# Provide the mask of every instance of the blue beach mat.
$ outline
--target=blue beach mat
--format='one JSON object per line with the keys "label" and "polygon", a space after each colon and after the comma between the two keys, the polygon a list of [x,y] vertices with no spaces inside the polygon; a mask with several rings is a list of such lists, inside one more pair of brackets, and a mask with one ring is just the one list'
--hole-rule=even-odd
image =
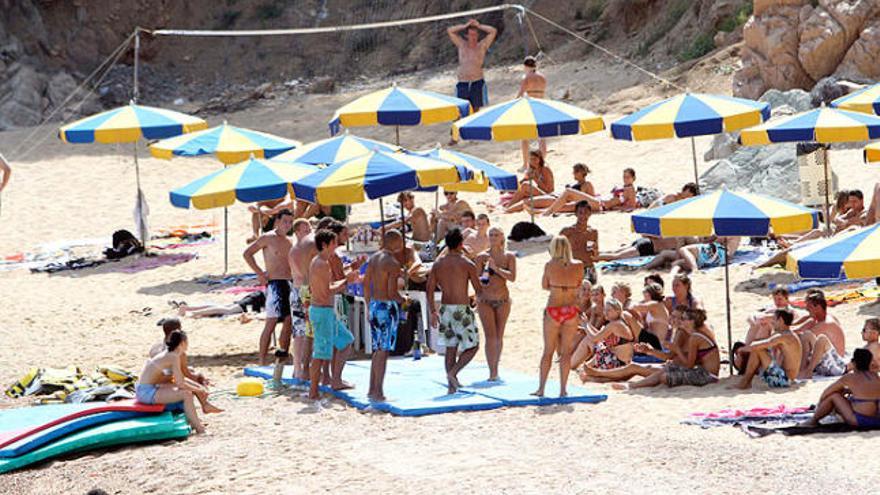
{"label": "blue beach mat", "polygon": [[[333,391],[326,387],[321,387],[322,391],[330,393],[360,410],[367,407],[401,416],[416,416],[461,411],[486,410],[509,406],[546,405],[576,403],[593,403],[607,400],[607,395],[594,394],[581,387],[569,385],[569,396],[564,398],[554,396],[558,391],[558,382],[548,381],[546,388],[547,396],[541,398],[530,395],[537,387],[537,373],[533,376],[511,371],[502,371],[502,382],[487,382],[488,369],[484,362],[472,362],[458,376],[463,386],[457,394],[447,395],[444,360],[443,356],[432,356],[416,361],[409,359],[389,359],[384,385],[387,402],[371,402],[366,396],[369,386],[370,361],[352,361],[347,364],[343,374],[344,379],[354,384],[356,389],[343,391]],[[245,368],[245,375],[267,379],[272,379],[273,370],[271,366]],[[282,373],[282,383],[302,385],[303,381],[291,378],[292,367],[287,366]]]}
{"label": "blue beach mat", "polygon": [[145,413],[134,411],[111,411],[80,417],[34,433],[20,440],[0,448],[0,458],[7,458],[16,457],[28,453],[56,440],[79,431],[92,427],[116,421],[134,418],[155,413]]}

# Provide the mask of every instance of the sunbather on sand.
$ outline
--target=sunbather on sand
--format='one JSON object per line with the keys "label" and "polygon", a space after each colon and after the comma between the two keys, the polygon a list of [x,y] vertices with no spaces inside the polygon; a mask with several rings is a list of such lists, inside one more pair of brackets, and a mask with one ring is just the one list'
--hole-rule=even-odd
{"label": "sunbather on sand", "polygon": [[661,206],[668,205],[681,200],[690,198],[699,195],[699,190],[697,184],[690,182],[684,185],[679,193],[669,194],[658,199],[651,204],[648,208],[655,208]]}
{"label": "sunbather on sand", "polygon": [[733,256],[741,241],[740,237],[717,238],[713,236],[709,238],[708,242],[683,246],[678,251],[679,259],[672,263],[672,269],[671,274],[674,276],[680,272],[689,273],[699,270],[724,266],[726,260]]}
{"label": "sunbather on sand", "polygon": [[[482,289],[476,267],[472,261],[465,256],[462,250],[463,240],[460,230],[456,228],[447,232],[445,239],[449,252],[433,264],[427,283],[427,301],[432,327],[439,327],[439,344],[445,347],[445,364],[449,394],[454,394],[461,386],[458,380],[458,374],[473,358],[479,350],[479,333],[476,323],[476,316],[470,305],[469,284],[479,298]],[[441,303],[439,309],[435,307],[434,294],[439,285],[442,290]]]}
{"label": "sunbather on sand", "polygon": [[634,372],[630,368],[634,350],[633,345],[637,340],[631,328],[624,320],[624,311],[620,302],[613,298],[605,303],[605,314],[609,322],[597,332],[589,331],[586,337],[593,347],[593,356],[588,360],[579,374],[582,381],[615,381],[631,377]]}
{"label": "sunbather on sand", "polygon": [[[200,391],[189,383],[185,377],[181,365],[181,353],[185,353],[187,348],[187,335],[178,329],[170,333],[165,349],[149,359],[140,374],[136,387],[136,400],[144,404],[170,404],[183,401],[184,411],[188,421],[197,434],[205,433],[205,428],[199,418],[194,406],[193,395]],[[167,379],[169,372],[173,379],[173,383]]]}
{"label": "sunbather on sand", "polygon": [[788,388],[797,378],[801,360],[801,340],[789,329],[794,317],[793,313],[787,310],[777,310],[775,314],[774,327],[774,333],[770,338],[756,341],[749,345],[741,347],[738,352],[750,354],[748,360],[745,373],[734,388],[743,389],[751,388],[752,378],[760,371],[760,376],[770,388]]}
{"label": "sunbather on sand", "polygon": [[633,168],[626,168],[623,172],[623,186],[614,188],[609,196],[600,196],[592,194],[588,194],[577,190],[571,189],[566,190],[560,198],[565,197],[565,201],[557,201],[544,212],[545,215],[553,214],[560,210],[563,206],[569,202],[588,201],[593,211],[599,212],[604,211],[631,211],[639,207],[637,196],[637,189],[635,185],[636,174]]}
{"label": "sunbather on sand", "polygon": [[817,426],[820,420],[830,414],[835,413],[842,417],[847,424],[858,428],[871,429],[880,428],[880,378],[876,370],[872,368],[872,354],[866,349],[856,349],[852,359],[853,371],[843,376],[825,390],[820,397],[820,401],[811,419],[801,423],[801,426]]}
{"label": "sunbather on sand", "polygon": [[661,285],[650,283],[643,289],[643,302],[632,305],[630,309],[644,324],[642,330],[638,336],[639,342],[648,344],[655,349],[663,349],[663,344],[671,340],[669,321],[669,312],[665,304],[665,298]]}
{"label": "sunbather on sand", "polygon": [[653,353],[659,356],[670,355],[672,359],[666,362],[662,368],[644,368],[649,372],[643,380],[629,384],[616,384],[612,385],[616,389],[653,387],[662,384],[672,387],[684,385],[701,386],[716,382],[720,367],[720,355],[714,333],[705,323],[705,311],[698,309],[685,310],[680,308],[682,322],[680,335],[670,346],[669,353],[662,353],[650,348],[645,344],[637,344],[635,351]]}
{"label": "sunbather on sand", "polygon": [[554,176],[552,170],[546,166],[543,155],[538,150],[532,150],[529,155],[529,167],[519,185],[518,189],[512,195],[505,199],[502,199],[501,203],[504,208],[504,213],[512,213],[522,211],[525,207],[533,204],[535,198],[551,194],[554,190]]}
{"label": "sunbather on sand", "polygon": [[632,303],[632,291],[630,285],[624,282],[617,282],[612,286],[611,293],[612,299],[620,303],[623,311],[621,316],[623,321],[630,327],[632,333],[636,338],[637,341],[643,329],[643,324],[631,307]]}
{"label": "sunbather on sand", "polygon": [[179,316],[195,318],[217,317],[237,315],[242,315],[242,324],[251,320],[244,316],[249,310],[254,313],[258,313],[262,311],[265,306],[265,291],[259,290],[247,294],[238,300],[230,304],[212,304],[190,305],[185,302],[181,302],[169,301],[177,311]]}
{"label": "sunbather on sand", "polygon": [[799,325],[805,322],[809,317],[808,313],[799,310],[790,304],[788,290],[781,287],[775,289],[772,294],[772,304],[750,316],[747,320],[749,327],[744,341],[734,343],[733,347],[734,357],[734,368],[741,373],[745,370],[745,364],[748,360],[748,353],[736,353],[739,347],[750,344],[754,341],[767,339],[772,335],[775,318],[775,311],[779,309],[790,310],[795,316],[793,325]]}
{"label": "sunbather on sand", "polygon": [[843,357],[845,353],[845,335],[838,319],[827,312],[827,302],[822,291],[815,290],[808,293],[806,300],[806,309],[809,314],[809,318],[793,331],[801,338],[802,348],[802,360],[799,377],[805,379],[812,378],[813,374],[825,376],[840,376],[845,372],[846,362]]}
{"label": "sunbather on sand", "polygon": [[564,190],[559,195],[551,194],[539,196],[530,201],[529,204],[525,205],[525,209],[535,214],[542,214],[547,216],[558,213],[574,212],[576,204],[584,199],[576,198],[573,191],[587,194],[591,196],[595,196],[594,185],[586,179],[590,172],[589,168],[583,163],[578,163],[573,166],[572,171],[574,182],[565,186]]}
{"label": "sunbather on sand", "polygon": [[539,388],[532,394],[540,397],[544,396],[546,383],[551,368],[554,354],[559,352],[560,388],[560,397],[567,396],[567,383],[571,367],[571,358],[578,327],[580,313],[577,300],[577,295],[583,281],[583,263],[573,258],[569,240],[563,236],[555,236],[551,241],[549,247],[551,258],[545,265],[542,280],[542,289],[549,291],[549,295],[543,318],[543,333],[544,347],[540,363]]}
{"label": "sunbather on sand", "polygon": [[[630,245],[622,247],[615,251],[600,253],[596,261],[608,261],[648,256],[655,256],[655,259],[643,268],[651,270],[661,268],[678,259],[677,254],[678,249],[684,245],[687,238],[676,238],[678,237],[664,238],[645,235],[640,237]],[[657,256],[665,251],[670,251],[674,256],[670,259],[658,259]]]}

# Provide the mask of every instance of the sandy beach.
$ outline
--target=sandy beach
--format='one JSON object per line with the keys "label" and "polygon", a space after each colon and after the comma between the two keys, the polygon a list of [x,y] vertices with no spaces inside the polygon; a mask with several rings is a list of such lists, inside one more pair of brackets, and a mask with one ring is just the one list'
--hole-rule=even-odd
{"label": "sandy beach", "polygon": [[[190,363],[216,381],[217,404],[227,412],[209,417],[209,434],[175,442],[100,451],[0,476],[0,492],[12,494],[83,493],[98,486],[110,493],[448,493],[782,493],[862,492],[880,482],[877,432],[751,439],[733,427],[707,429],[679,424],[689,413],[727,408],[813,404],[828,382],[814,381],[783,392],[759,384],[742,394],[728,389],[726,370],[719,385],[621,393],[604,384],[586,385],[609,396],[606,403],[505,409],[410,418],[359,412],[337,400],[316,414],[304,398],[290,392],[256,399],[235,398],[232,393],[245,365],[255,363],[261,322],[186,319],[183,324],[190,337]],[[7,387],[30,367],[93,366],[109,362],[139,372],[149,347],[162,337],[155,321],[172,313],[166,300],[231,302],[235,297],[193,282],[197,277],[222,273],[224,242],[182,251],[199,253],[197,260],[129,275],[114,264],[56,275],[32,274],[25,270],[0,272],[0,286],[5,302],[0,318],[0,382]],[[115,229],[131,228],[135,189],[130,147],[65,145],[52,136],[24,160],[15,162],[10,188],[4,193],[0,221],[0,255],[28,250],[44,242],[110,236]],[[689,143],[683,139],[635,143],[612,140],[606,133],[551,140],[548,161],[559,183],[569,182],[572,163],[588,163],[596,190],[605,191],[620,183],[621,170],[629,165],[637,171],[637,183],[673,192],[692,179]],[[510,246],[524,253],[518,260],[519,279],[511,288],[514,304],[505,339],[502,368],[536,374],[542,345],[541,324],[545,299],[538,282],[547,257],[546,244]],[[335,94],[266,101],[244,112],[222,116],[231,123],[306,141],[327,137],[326,123],[337,106],[387,82],[368,87],[344,89]],[[212,158],[163,161],[147,157],[141,148],[141,177],[150,207],[151,228],[222,221],[222,210],[184,210],[171,207],[167,192],[220,167]],[[795,277],[783,272],[754,274],[748,265],[731,267],[733,338],[744,337],[746,316],[768,303],[767,289],[745,289],[745,280],[790,281]],[[575,103],[602,112],[608,122],[643,103],[667,95],[655,86],[639,85],[620,91],[631,80]],[[694,292],[703,299],[720,344],[726,348],[723,269],[694,274]],[[862,162],[860,149],[831,152],[841,188],[862,188],[868,196],[879,173]],[[633,241],[627,213],[595,214],[590,222],[600,231],[600,247],[605,251]],[[241,203],[230,209],[230,274],[249,271],[241,257],[250,226],[247,209]],[[830,310],[844,324],[849,352],[859,343],[862,320],[880,314],[879,304],[844,304]],[[519,166],[519,143],[462,143],[457,149],[493,160],[512,172]],[[448,141],[448,125],[402,129],[401,144],[417,149]],[[514,68],[495,68],[487,73],[495,103],[513,96],[518,75]],[[411,76],[400,84],[448,93],[455,77],[449,71]],[[699,89],[729,94],[729,75],[693,75]],[[645,272],[603,274],[600,281],[607,288],[621,280],[639,289]],[[0,133],[1,149],[14,149],[29,130]],[[574,219],[566,216],[539,220],[545,231],[555,233]],[[352,131],[367,137],[393,141],[393,129],[369,128]],[[378,212],[374,203],[354,207],[354,220],[374,219]],[[506,231],[528,215],[490,215]],[[580,76],[563,64],[548,68],[549,77],[567,72],[570,82]],[[483,195],[463,195],[479,213],[478,199],[496,200],[496,191]],[[0,407],[24,406],[29,399],[2,399]],[[433,206],[433,195],[417,196],[420,206]],[[700,157],[711,140],[702,137],[696,141]]]}

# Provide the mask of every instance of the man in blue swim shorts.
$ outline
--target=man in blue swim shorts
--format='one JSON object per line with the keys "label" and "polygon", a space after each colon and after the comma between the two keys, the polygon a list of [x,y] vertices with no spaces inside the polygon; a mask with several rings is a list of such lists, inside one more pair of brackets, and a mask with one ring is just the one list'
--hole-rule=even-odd
{"label": "man in blue swim shorts", "polygon": [[[464,24],[448,27],[447,32],[450,39],[457,49],[459,62],[458,73],[458,82],[456,86],[456,96],[469,101],[474,112],[488,105],[488,95],[483,73],[483,65],[486,53],[498,34],[495,27],[481,24],[474,18]],[[466,31],[466,39],[460,36],[461,31]],[[481,30],[485,35],[481,41],[479,36]]]}
{"label": "man in blue swim shorts", "polygon": [[383,385],[388,355],[395,348],[400,317],[400,307],[404,300],[399,293],[398,285],[402,272],[402,268],[395,255],[403,250],[403,238],[398,230],[387,230],[384,237],[382,249],[370,257],[364,277],[364,298],[368,305],[370,318],[372,346],[372,356],[370,386],[368,396],[371,400],[380,402],[385,400]]}
{"label": "man in blue swim shorts", "polygon": [[321,380],[321,371],[324,365],[332,359],[334,346],[338,349],[343,348],[350,344],[351,334],[345,329],[344,333],[333,309],[333,296],[345,290],[347,284],[357,279],[358,273],[353,270],[347,277],[337,281],[333,281],[329,259],[337,247],[337,237],[331,230],[319,230],[315,236],[315,244],[319,254],[312,260],[309,269],[309,284],[311,295],[311,304],[309,308],[309,316],[314,334],[312,359],[310,365],[310,386],[309,399],[319,400],[318,387]]}
{"label": "man in blue swim shorts", "polygon": [[798,376],[802,358],[802,348],[800,338],[793,333],[790,327],[795,316],[789,309],[777,309],[774,313],[774,334],[766,339],[753,341],[751,344],[740,347],[737,353],[749,353],[746,370],[741,379],[734,387],[741,389],[751,389],[752,378],[760,371],[760,376],[770,388],[788,388]]}

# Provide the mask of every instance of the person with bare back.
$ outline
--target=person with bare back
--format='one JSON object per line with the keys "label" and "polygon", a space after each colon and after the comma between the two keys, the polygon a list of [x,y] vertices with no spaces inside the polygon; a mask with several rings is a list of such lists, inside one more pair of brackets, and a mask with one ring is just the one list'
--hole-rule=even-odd
{"label": "person with bare back", "polygon": [[[433,265],[428,277],[427,288],[427,303],[431,318],[431,325],[435,327],[439,326],[439,344],[446,347],[445,358],[449,395],[455,393],[461,387],[457,375],[475,356],[479,347],[479,333],[476,323],[476,316],[470,305],[469,283],[479,297],[482,291],[475,264],[463,254],[463,236],[458,228],[454,228],[446,234],[445,238],[448,254],[439,258]],[[435,306],[434,293],[439,285],[442,291],[440,310]]]}
{"label": "person with bare back", "polygon": [[365,302],[368,308],[371,328],[372,356],[370,379],[369,398],[374,401],[385,401],[383,386],[388,355],[395,348],[401,313],[401,307],[404,301],[399,292],[398,283],[402,273],[402,266],[394,254],[403,249],[403,238],[398,230],[387,230],[384,236],[382,249],[370,257],[363,280]]}
{"label": "person with bare back", "polygon": [[317,254],[317,250],[309,222],[305,219],[300,218],[293,222],[293,229],[296,240],[289,252],[289,261],[293,278],[293,287],[290,298],[291,310],[291,321],[293,340],[294,377],[303,380],[308,380],[310,360],[312,335],[311,326],[308,320],[308,309],[311,297],[309,289],[309,269],[311,262]]}
{"label": "person with bare back", "polygon": [[[287,235],[293,224],[293,214],[288,210],[283,210],[275,216],[274,230],[263,234],[247,247],[243,256],[249,267],[256,273],[259,284],[266,286],[266,319],[259,345],[259,357],[261,365],[266,365],[270,341],[279,320],[283,323],[279,343],[279,358],[285,358],[290,345],[291,329],[290,295],[293,287],[291,269],[287,258],[292,245]],[[254,257],[258,251],[263,251],[266,270],[261,269]]]}
{"label": "person with bare back", "polygon": [[[475,19],[471,19],[467,23],[448,27],[447,32],[450,39],[457,49],[459,62],[458,71],[458,82],[456,86],[456,97],[469,100],[474,112],[488,104],[488,94],[483,72],[483,65],[486,53],[496,37],[497,29],[491,26],[481,24]],[[481,30],[485,35],[482,40],[478,39]],[[460,35],[461,31],[466,31],[466,39]]]}

